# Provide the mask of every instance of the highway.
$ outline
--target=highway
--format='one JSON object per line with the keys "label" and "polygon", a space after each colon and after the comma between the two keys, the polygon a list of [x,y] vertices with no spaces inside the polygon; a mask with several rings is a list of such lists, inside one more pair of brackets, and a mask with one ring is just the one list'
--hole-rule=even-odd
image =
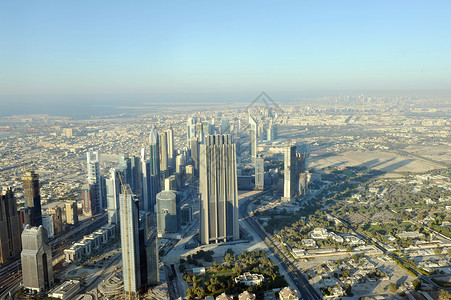
{"label": "highway", "polygon": [[[274,245],[265,241],[265,238],[272,239],[261,228],[259,224],[254,220],[254,218],[248,215],[247,208],[249,203],[248,199],[241,201],[239,209],[241,219],[246,222],[248,226],[266,245],[270,249],[274,256],[279,261],[279,265],[283,268],[293,282],[295,283],[296,287],[301,294],[303,299],[311,300],[321,300],[322,298],[310,284],[308,281],[292,262],[291,257],[289,258],[285,256],[281,250],[280,252],[284,257],[280,257],[273,249]],[[288,261],[291,266],[291,269],[296,271],[291,271],[288,265],[285,261]]]}

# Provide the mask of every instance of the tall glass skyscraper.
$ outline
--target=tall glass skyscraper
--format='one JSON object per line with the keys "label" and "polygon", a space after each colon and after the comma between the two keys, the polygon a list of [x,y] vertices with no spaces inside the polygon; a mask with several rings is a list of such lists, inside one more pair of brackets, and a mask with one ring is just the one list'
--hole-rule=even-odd
{"label": "tall glass skyscraper", "polygon": [[25,198],[25,204],[28,209],[29,217],[31,226],[38,226],[42,225],[41,199],[40,192],[39,175],[32,171],[27,171],[22,178],[23,184],[23,190]]}
{"label": "tall glass skyscraper", "polygon": [[20,234],[22,230],[20,220],[20,215],[17,208],[16,200],[14,196],[14,192],[10,189],[4,191],[0,191],[0,263],[2,264],[6,262],[10,257],[15,256],[20,254],[21,248]]}
{"label": "tall glass skyscraper", "polygon": [[100,171],[100,155],[98,151],[93,152],[89,151],[87,154],[87,162],[88,180],[88,184],[93,185],[96,190],[97,198],[96,200],[99,205],[99,209],[102,210],[107,207],[106,198],[103,194],[104,189],[103,186],[103,182],[102,177]]}
{"label": "tall glass skyscraper", "polygon": [[235,144],[233,144],[231,135],[209,135],[205,137],[205,143],[200,146],[199,181],[199,191],[201,195],[200,220],[200,236],[202,244],[207,244],[216,243],[239,239],[238,203],[237,180],[236,153]]}

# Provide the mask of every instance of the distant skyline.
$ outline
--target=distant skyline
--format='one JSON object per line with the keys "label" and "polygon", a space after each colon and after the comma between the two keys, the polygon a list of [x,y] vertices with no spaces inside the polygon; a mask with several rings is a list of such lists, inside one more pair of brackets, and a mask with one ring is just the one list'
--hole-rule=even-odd
{"label": "distant skyline", "polygon": [[0,4],[0,104],[5,107],[13,106],[18,103],[34,103],[44,101],[101,103],[126,101],[159,102],[249,100],[265,89],[274,98],[294,99],[309,94],[353,90],[447,90],[451,81],[451,2],[447,1],[322,1],[316,2],[310,1],[152,1],[22,1],[2,0]]}

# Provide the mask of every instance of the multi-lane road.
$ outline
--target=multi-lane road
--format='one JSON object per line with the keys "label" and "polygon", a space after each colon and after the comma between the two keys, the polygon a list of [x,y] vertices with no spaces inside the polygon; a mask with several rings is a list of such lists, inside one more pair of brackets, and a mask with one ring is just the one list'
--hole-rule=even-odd
{"label": "multi-lane road", "polygon": [[[265,241],[265,238],[271,238],[262,229],[259,224],[255,221],[253,217],[249,216],[247,209],[249,203],[249,199],[244,199],[240,202],[240,206],[239,210],[240,214],[240,218],[244,221],[253,232],[256,235],[263,241],[273,254],[275,258],[279,261],[279,264],[289,276],[291,280],[296,286],[296,287],[301,294],[303,299],[311,300],[321,300],[322,298],[310,284],[308,281],[292,262],[291,258],[286,257],[281,250],[276,253],[275,248],[274,250],[275,245]],[[278,253],[285,257],[282,258]]]}

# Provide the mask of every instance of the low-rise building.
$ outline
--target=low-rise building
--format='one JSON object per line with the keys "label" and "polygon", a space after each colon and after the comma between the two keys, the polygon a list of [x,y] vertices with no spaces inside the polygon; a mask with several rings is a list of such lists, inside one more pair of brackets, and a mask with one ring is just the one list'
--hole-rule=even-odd
{"label": "low-rise building", "polygon": [[249,272],[247,272],[243,274],[238,276],[234,279],[236,283],[243,283],[248,286],[261,284],[260,283],[264,281],[264,276],[260,274],[252,274]]}
{"label": "low-rise building", "polygon": [[279,299],[282,300],[299,300],[298,296],[297,295],[297,291],[290,289],[292,288],[286,287],[279,291]]}
{"label": "low-rise building", "polygon": [[53,298],[66,299],[73,299],[74,296],[78,294],[78,292],[80,289],[80,282],[76,280],[69,280],[71,281],[66,281],[64,282],[53,290],[54,291],[48,295]]}

